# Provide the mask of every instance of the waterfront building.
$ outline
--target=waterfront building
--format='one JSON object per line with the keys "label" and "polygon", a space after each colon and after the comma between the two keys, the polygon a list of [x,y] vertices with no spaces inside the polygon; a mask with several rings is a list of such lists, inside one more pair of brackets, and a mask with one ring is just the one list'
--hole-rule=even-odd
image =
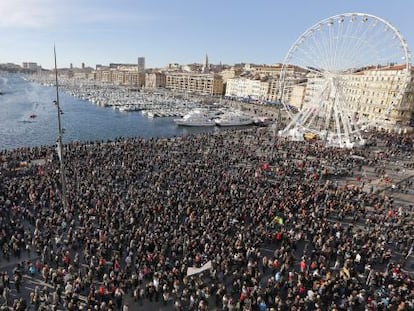
{"label": "waterfront building", "polygon": [[[280,76],[282,72],[282,65],[278,64],[274,66],[264,66],[255,71],[259,74],[270,74],[272,71],[271,78],[269,84],[269,90],[267,98],[271,101],[276,101],[280,100]],[[292,65],[287,65],[284,69],[284,81],[292,85],[300,84],[305,80],[308,73],[306,70],[300,67]],[[301,88],[298,88],[294,94],[289,94],[288,98],[291,99],[291,96],[294,96],[295,106],[302,106],[302,104],[296,101],[300,98]],[[292,92],[294,88],[289,88],[289,91]]]}
{"label": "waterfront building", "polygon": [[153,72],[149,73],[146,73],[145,76],[145,88],[153,88],[151,89],[158,88],[164,88],[166,85],[166,76],[164,73],[158,72]]}
{"label": "waterfront building", "polygon": [[41,68],[36,62],[23,62],[22,65],[22,69],[32,71],[36,71]]}
{"label": "waterfront building", "polygon": [[98,71],[97,69],[94,74],[94,78],[96,81],[105,82],[109,83],[113,81],[113,70],[110,70],[104,67],[100,67]]}
{"label": "waterfront building", "polygon": [[145,73],[138,72],[136,64],[134,67],[130,67],[127,65],[121,65],[117,66],[107,67],[100,66],[94,73],[94,80],[107,83],[112,83],[118,85],[141,87],[145,86]]}
{"label": "waterfront building", "polygon": [[413,72],[411,69],[410,74],[409,82],[405,91],[401,95],[400,88],[406,78],[406,70],[404,65],[395,65],[393,66],[373,67],[361,71],[356,75],[345,76],[346,81],[344,91],[346,100],[351,103],[353,111],[360,113],[366,118],[381,121],[381,127],[388,129],[394,128],[403,129],[413,124],[414,119]]}
{"label": "waterfront building", "polygon": [[171,90],[198,94],[209,95],[223,95],[223,80],[221,76],[216,74],[185,73],[167,72],[166,75],[166,88]]}
{"label": "waterfront building", "polygon": [[[400,90],[407,76],[405,66],[399,65],[392,66],[378,66],[362,69],[356,74],[342,75],[343,81],[341,89],[344,99],[349,106],[349,111],[353,112],[355,117],[375,121],[376,127],[388,130],[406,131],[414,126],[414,84],[413,71],[410,70],[408,86],[402,94]],[[308,83],[305,93],[304,99],[304,103],[310,102],[318,90],[312,87],[312,84],[318,84],[317,80],[309,74],[308,79],[313,83]]]}
{"label": "waterfront building", "polygon": [[[244,73],[239,73],[240,77],[231,79],[226,79],[226,96],[233,97],[246,98],[270,101],[276,101],[280,100],[279,91],[280,93],[280,77],[282,70],[282,65],[278,64],[270,66],[263,65],[245,64],[243,67]],[[292,87],[288,88],[289,92],[287,98],[290,104],[300,108],[303,104],[306,87],[302,85],[305,80],[306,71],[302,68],[295,66],[286,66],[285,71],[286,75],[285,79]]]}
{"label": "waterfront building", "polygon": [[267,99],[268,92],[269,86],[269,81],[263,81],[259,79],[251,79],[243,77],[238,78],[228,79],[226,83],[226,88],[225,95],[229,97],[242,98],[246,98],[259,100],[263,100]]}
{"label": "waterfront building", "polygon": [[145,74],[144,72],[126,71],[125,70],[124,75],[123,85],[130,86],[136,86],[140,88],[144,87],[145,85]]}
{"label": "waterfront building", "polygon": [[113,71],[112,76],[113,77],[111,82],[118,85],[133,86],[135,86],[140,88],[144,86],[145,86],[145,75],[144,73],[140,73],[136,71],[127,71],[115,70],[117,71]]}
{"label": "waterfront building", "polygon": [[296,107],[298,110],[302,108],[304,103],[306,92],[306,86],[303,84],[294,84],[289,95],[289,104],[292,106]]}
{"label": "waterfront building", "polygon": [[125,84],[125,71],[118,70],[115,70],[111,71],[111,80],[108,82],[111,82],[117,85],[121,85]]}

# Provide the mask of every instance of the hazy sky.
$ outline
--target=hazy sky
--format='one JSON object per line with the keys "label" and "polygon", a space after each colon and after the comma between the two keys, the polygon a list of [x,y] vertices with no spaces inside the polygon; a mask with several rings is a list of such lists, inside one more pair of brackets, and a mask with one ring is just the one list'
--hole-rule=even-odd
{"label": "hazy sky", "polygon": [[219,63],[232,64],[241,62],[264,63],[268,64],[281,62],[292,44],[305,30],[321,20],[334,15],[349,12],[361,12],[375,15],[388,21],[400,30],[410,46],[414,46],[414,0],[258,0],[254,1],[240,0],[64,0],[0,0],[0,63],[11,62],[20,64],[24,61],[36,61],[45,68],[51,68],[53,64],[53,45],[56,44],[58,59],[58,67],[68,67],[70,63],[79,68],[83,61],[88,67],[113,62],[136,63],[138,56],[145,56],[147,67],[162,67],[171,62],[184,63],[202,62],[207,52],[211,63]]}

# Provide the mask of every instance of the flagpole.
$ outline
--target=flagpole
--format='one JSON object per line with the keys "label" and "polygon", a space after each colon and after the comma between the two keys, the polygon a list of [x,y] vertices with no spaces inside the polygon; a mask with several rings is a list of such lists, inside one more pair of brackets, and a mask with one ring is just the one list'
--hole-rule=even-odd
{"label": "flagpole", "polygon": [[57,69],[56,53],[56,49],[54,45],[54,55],[55,73],[56,95],[56,100],[54,101],[57,107],[58,125],[58,130],[57,149],[60,165],[61,192],[62,198],[62,202],[65,213],[68,211],[68,205],[66,187],[65,170],[63,154],[63,132],[61,122],[62,109],[60,108],[59,95],[58,74]]}

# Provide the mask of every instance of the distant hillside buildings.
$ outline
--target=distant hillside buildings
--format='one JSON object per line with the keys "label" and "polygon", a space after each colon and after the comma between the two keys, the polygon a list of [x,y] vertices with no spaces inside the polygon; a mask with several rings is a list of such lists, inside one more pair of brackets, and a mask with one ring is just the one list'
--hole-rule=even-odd
{"label": "distant hillside buildings", "polygon": [[32,73],[36,73],[42,71],[42,67],[35,62],[24,62],[20,65],[12,63],[4,63],[0,64],[0,71],[15,72]]}
{"label": "distant hillside buildings", "polygon": [[22,64],[22,68],[25,69],[33,71],[36,71],[41,68],[36,62],[23,62]]}

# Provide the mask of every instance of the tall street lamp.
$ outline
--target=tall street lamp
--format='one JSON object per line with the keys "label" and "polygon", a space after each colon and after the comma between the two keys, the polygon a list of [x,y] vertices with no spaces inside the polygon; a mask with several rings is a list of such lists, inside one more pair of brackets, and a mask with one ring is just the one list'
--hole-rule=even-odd
{"label": "tall street lamp", "polygon": [[62,201],[63,207],[65,212],[68,212],[68,204],[66,186],[65,170],[63,154],[63,131],[61,123],[61,116],[63,113],[60,107],[59,98],[58,72],[57,71],[56,50],[54,45],[54,51],[55,73],[56,96],[56,100],[54,102],[57,107],[58,124],[58,128],[57,151],[59,159],[60,165],[61,192],[62,197]]}

